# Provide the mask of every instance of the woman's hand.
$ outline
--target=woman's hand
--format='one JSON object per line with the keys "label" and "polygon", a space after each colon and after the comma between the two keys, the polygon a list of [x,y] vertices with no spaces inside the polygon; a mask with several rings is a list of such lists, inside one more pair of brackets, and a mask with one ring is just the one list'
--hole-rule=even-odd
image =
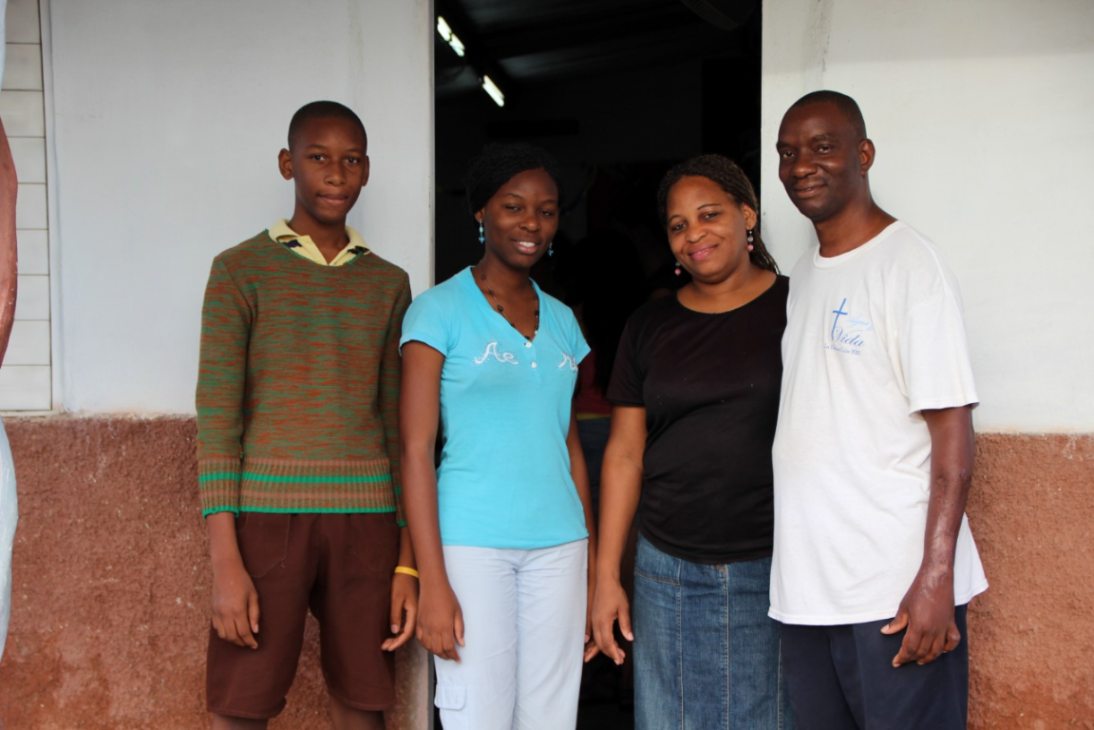
{"label": "woman's hand", "polygon": [[464,626],[461,607],[449,584],[446,581],[438,585],[423,584],[422,588],[417,627],[417,639],[430,652],[443,659],[459,661],[457,646],[464,647]]}
{"label": "woman's hand", "polygon": [[629,641],[633,641],[629,602],[620,580],[620,567],[639,500],[646,438],[646,413],[644,408],[631,406],[614,406],[612,412],[611,431],[605,451],[601,476],[601,511],[595,589],[592,614],[593,635],[599,650],[620,666],[627,655],[615,640],[614,625],[618,621],[620,632]]}
{"label": "woman's hand", "polygon": [[625,592],[618,580],[605,577],[599,580],[596,587],[593,604],[592,617],[593,633],[596,644],[600,651],[613,660],[616,665],[621,665],[627,655],[615,640],[614,625],[618,621],[620,631],[626,640],[633,642],[634,638],[631,626],[629,603]]}

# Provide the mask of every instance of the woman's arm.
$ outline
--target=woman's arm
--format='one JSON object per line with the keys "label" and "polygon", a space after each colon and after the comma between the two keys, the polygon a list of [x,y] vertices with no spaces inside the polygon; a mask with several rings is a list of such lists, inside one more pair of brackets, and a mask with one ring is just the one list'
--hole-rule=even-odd
{"label": "woman's arm", "polygon": [[569,428],[566,439],[567,448],[569,453],[572,477],[579,497],[581,501],[586,524],[589,535],[588,542],[588,570],[587,579],[588,587],[585,636],[586,646],[584,656],[586,662],[593,658],[599,650],[595,643],[591,641],[591,619],[592,603],[595,587],[597,543],[596,536],[596,528],[592,512],[588,472],[580,439],[575,415],[571,413]]}
{"label": "woman's arm", "polygon": [[420,575],[420,590],[417,629],[417,638],[427,650],[445,659],[459,660],[457,645],[463,646],[463,621],[459,604],[448,582],[439,532],[439,526],[434,455],[439,419],[440,380],[444,357],[440,352],[420,342],[410,341],[403,346],[402,372],[399,409],[403,495],[410,536]]}
{"label": "woman's arm", "polygon": [[646,434],[646,413],[644,407],[615,406],[612,413],[611,430],[604,457],[601,477],[599,549],[596,576],[597,580],[593,606],[593,634],[600,650],[619,665],[624,661],[625,653],[615,640],[612,626],[617,621],[624,637],[633,642],[628,599],[620,581],[620,564],[640,495]]}

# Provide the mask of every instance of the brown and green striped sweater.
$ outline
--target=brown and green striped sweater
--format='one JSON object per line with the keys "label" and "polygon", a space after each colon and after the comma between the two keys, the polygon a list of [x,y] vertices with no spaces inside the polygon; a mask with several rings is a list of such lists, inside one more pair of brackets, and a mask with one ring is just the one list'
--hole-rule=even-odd
{"label": "brown and green striped sweater", "polygon": [[213,262],[203,305],[199,374],[196,394],[199,486],[203,513],[226,512],[328,513],[395,512],[403,525],[399,496],[397,402],[399,383],[398,338],[410,295],[407,274],[374,254],[360,255],[343,266],[325,267],[302,258],[264,232],[218,255]]}

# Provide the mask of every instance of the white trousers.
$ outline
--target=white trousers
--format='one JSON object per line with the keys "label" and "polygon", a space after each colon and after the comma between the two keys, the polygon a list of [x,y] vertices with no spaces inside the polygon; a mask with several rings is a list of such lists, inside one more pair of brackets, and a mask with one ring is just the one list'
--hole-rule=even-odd
{"label": "white trousers", "polygon": [[465,625],[465,647],[458,647],[460,662],[435,658],[437,684],[435,703],[440,710],[444,730],[564,730],[575,727],[581,673],[587,596],[587,539],[542,549],[521,550],[447,546],[443,549],[448,578],[461,607]]}
{"label": "white trousers", "polygon": [[12,578],[11,569],[12,549],[16,525],[18,517],[15,477],[10,448],[2,422],[0,422],[0,658],[3,654],[10,615]]}

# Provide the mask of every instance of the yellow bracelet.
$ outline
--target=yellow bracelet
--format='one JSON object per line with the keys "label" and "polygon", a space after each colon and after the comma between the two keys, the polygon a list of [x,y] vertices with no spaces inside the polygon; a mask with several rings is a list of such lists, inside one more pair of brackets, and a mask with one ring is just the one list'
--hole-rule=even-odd
{"label": "yellow bracelet", "polygon": [[399,565],[394,568],[394,574],[404,574],[415,578],[419,578],[419,572],[415,569],[410,567],[404,566]]}

